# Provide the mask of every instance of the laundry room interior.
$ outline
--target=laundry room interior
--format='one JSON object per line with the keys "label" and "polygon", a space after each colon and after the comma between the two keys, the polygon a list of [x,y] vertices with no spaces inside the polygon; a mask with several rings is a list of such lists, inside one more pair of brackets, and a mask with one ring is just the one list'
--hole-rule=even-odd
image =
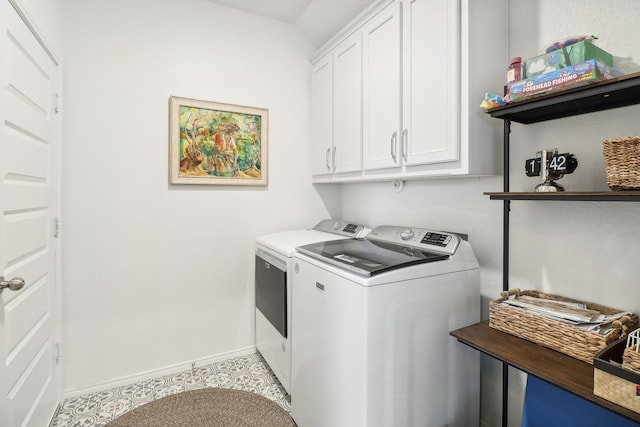
{"label": "laundry room interior", "polygon": [[[460,17],[463,26],[474,20],[479,40],[490,35],[500,41],[456,60],[467,67],[454,94],[422,100],[432,111],[453,109],[459,127],[455,136],[460,156],[475,155],[491,164],[486,172],[388,171],[379,174],[360,172],[316,175],[312,171],[315,133],[312,80],[315,61],[345,37],[344,28],[364,13],[391,4],[406,7],[412,0],[281,0],[269,8],[259,1],[191,0],[1,0],[19,9],[59,64],[58,104],[60,125],[51,173],[57,183],[59,202],[51,214],[60,219],[56,258],[56,295],[52,314],[56,322],[58,402],[230,358],[256,353],[256,238],[276,233],[309,229],[324,220],[343,220],[368,228],[390,226],[462,235],[478,261],[479,322],[489,319],[490,302],[501,296],[506,273],[510,289],[534,290],[612,307],[628,313],[640,313],[640,204],[626,200],[520,201],[503,202],[487,195],[504,191],[504,123],[480,108],[485,93],[503,94],[510,57],[533,58],[552,42],[575,36],[597,37],[593,44],[613,55],[613,67],[623,75],[640,72],[640,12],[635,0],[532,0],[526,1],[488,0],[484,14]],[[170,97],[258,108],[268,112],[268,151],[262,163],[268,167],[265,185],[193,185],[170,182]],[[640,134],[639,105],[625,106],[531,124],[511,122],[510,169],[506,172],[512,192],[533,192],[542,179],[526,175],[526,163],[544,149],[573,154],[579,163],[575,171],[557,180],[567,192],[610,192],[603,153],[603,140]],[[522,426],[527,373],[510,365],[507,384],[502,380],[506,364],[447,335],[448,343],[477,355],[479,361],[478,426]],[[508,274],[504,269],[505,208],[509,206]],[[492,70],[494,85],[475,89],[485,70]],[[434,58],[429,67],[446,69],[447,58]],[[457,0],[460,10],[473,0]],[[331,151],[322,160],[330,169]],[[467,126],[476,119],[482,127]]]}

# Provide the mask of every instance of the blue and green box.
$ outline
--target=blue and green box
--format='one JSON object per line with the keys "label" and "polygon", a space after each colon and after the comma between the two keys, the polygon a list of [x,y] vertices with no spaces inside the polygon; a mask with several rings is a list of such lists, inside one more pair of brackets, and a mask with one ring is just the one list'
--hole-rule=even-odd
{"label": "blue and green box", "polygon": [[592,59],[590,60],[522,80],[509,83],[509,95],[511,103],[524,100],[533,97],[560,91],[572,87],[621,76],[622,74],[604,63]]}
{"label": "blue and green box", "polygon": [[607,52],[593,44],[591,40],[584,40],[533,58],[526,60],[523,65],[523,79],[537,76],[546,72],[552,71],[581,63],[590,59],[594,59],[605,65],[613,67],[613,56]]}

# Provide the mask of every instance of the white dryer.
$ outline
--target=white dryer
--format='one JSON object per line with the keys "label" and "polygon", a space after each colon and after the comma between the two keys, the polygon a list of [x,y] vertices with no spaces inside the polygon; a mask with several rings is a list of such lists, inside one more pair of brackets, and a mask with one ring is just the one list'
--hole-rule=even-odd
{"label": "white dryer", "polygon": [[255,266],[255,293],[256,307],[255,311],[256,347],[277,377],[287,393],[291,393],[291,337],[292,333],[291,320],[293,275],[288,273],[292,271],[292,257],[296,247],[312,243],[330,240],[355,238],[364,236],[370,229],[360,224],[339,220],[328,219],[320,222],[311,229],[295,230],[275,233],[258,237],[256,241]]}
{"label": "white dryer", "polygon": [[327,241],[298,247],[294,256],[293,327],[292,416],[299,427],[372,427],[477,426],[479,417],[479,352],[457,343],[448,332],[480,320],[479,267],[470,245],[455,234],[406,227],[384,226],[375,228],[363,239]]}

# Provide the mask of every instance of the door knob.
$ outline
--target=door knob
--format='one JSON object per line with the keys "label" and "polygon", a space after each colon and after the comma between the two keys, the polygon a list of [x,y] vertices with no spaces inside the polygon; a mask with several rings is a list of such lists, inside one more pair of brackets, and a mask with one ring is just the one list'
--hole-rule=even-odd
{"label": "door knob", "polygon": [[17,277],[14,278],[9,280],[5,280],[4,277],[0,276],[0,295],[4,289],[8,288],[13,291],[17,291],[23,288],[25,284],[25,282],[23,278]]}

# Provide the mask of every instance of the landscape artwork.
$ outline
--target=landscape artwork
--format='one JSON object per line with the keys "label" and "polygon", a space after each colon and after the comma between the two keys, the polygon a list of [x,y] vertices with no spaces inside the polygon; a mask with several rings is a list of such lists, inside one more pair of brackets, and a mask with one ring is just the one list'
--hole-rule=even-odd
{"label": "landscape artwork", "polygon": [[171,96],[170,101],[170,183],[175,184],[253,185],[267,185],[267,148],[268,110],[264,109],[175,97]]}

